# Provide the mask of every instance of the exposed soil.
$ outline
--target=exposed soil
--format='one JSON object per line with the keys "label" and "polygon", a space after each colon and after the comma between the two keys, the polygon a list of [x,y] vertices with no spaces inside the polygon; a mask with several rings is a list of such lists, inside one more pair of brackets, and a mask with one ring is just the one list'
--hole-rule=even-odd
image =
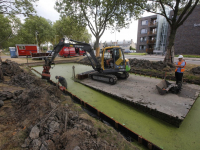
{"label": "exposed soil", "polygon": [[46,149],[53,150],[61,149],[70,150],[85,150],[100,149],[98,150],[107,149],[105,150],[127,149],[134,150],[141,149],[129,142],[120,134],[112,128],[93,118],[83,111],[83,109],[78,105],[73,103],[70,97],[62,94],[58,88],[50,84],[45,81],[34,76],[26,67],[22,68],[16,63],[9,61],[3,62],[4,81],[0,85],[0,100],[3,104],[0,103],[0,149],[21,149],[48,150]]}

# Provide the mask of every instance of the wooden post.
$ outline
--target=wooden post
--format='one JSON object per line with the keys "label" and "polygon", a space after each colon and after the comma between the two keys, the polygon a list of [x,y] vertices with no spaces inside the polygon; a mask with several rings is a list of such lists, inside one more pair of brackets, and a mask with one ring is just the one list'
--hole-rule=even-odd
{"label": "wooden post", "polygon": [[27,61],[27,67],[28,65],[28,55],[26,55]]}

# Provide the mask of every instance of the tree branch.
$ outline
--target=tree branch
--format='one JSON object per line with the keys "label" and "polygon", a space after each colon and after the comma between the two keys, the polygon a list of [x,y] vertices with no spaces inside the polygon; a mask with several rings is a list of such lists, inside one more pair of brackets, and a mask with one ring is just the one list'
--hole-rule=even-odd
{"label": "tree branch", "polygon": [[194,4],[190,10],[184,18],[183,20],[181,17],[182,21],[180,19],[180,22],[178,22],[177,29],[180,25],[184,24],[183,23],[193,11],[194,9],[197,5],[199,1],[200,0],[196,0],[195,4]]}

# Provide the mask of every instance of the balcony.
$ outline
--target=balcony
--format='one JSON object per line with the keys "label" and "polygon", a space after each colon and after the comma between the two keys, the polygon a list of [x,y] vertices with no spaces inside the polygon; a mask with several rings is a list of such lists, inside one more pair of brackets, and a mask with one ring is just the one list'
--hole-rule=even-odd
{"label": "balcony", "polygon": [[154,36],[158,33],[155,31],[150,31],[149,30],[148,35]]}
{"label": "balcony", "polygon": [[153,27],[151,26],[157,26],[158,23],[156,22],[149,22],[148,25],[149,26]]}
{"label": "balcony", "polygon": [[156,40],[147,40],[147,44],[155,44]]}
{"label": "balcony", "polygon": [[153,48],[147,48],[146,51],[146,53],[151,54],[153,54]]}

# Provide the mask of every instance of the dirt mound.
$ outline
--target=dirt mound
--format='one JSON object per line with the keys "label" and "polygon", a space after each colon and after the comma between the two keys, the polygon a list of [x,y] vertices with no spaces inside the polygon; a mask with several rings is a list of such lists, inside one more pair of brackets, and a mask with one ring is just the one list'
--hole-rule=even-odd
{"label": "dirt mound", "polygon": [[[90,56],[88,60],[88,57],[86,57],[77,62],[81,64],[85,64],[85,65],[91,65],[91,63],[90,60],[92,61],[93,64],[95,64],[94,60]],[[101,62],[101,57],[96,57],[98,61]],[[90,59],[90,60],[89,59]]]}
{"label": "dirt mound", "polygon": [[4,61],[6,62],[2,62],[2,67],[3,75],[5,76],[9,76],[10,77],[20,73],[24,71],[18,66],[20,65],[15,62],[8,60]]}
{"label": "dirt mound", "polygon": [[192,68],[191,71],[193,74],[200,74],[200,67],[194,67],[196,68]]}
{"label": "dirt mound", "polygon": [[147,60],[140,60],[135,58],[133,59],[129,59],[131,67],[131,68],[136,69],[149,69],[153,70],[152,69],[160,71],[170,71],[175,68],[173,64],[167,63],[162,62],[164,61],[159,61],[155,62]]}

